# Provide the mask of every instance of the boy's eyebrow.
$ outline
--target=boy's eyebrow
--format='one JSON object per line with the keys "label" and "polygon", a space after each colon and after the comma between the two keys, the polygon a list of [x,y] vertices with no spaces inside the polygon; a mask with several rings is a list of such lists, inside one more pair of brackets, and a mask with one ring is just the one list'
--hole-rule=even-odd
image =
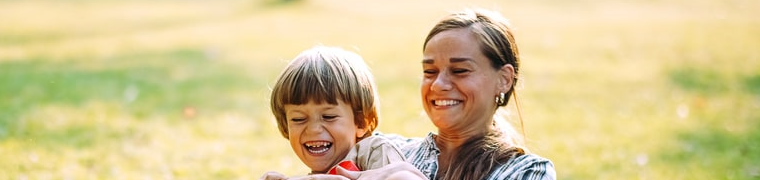
{"label": "boy's eyebrow", "polygon": [[326,106],[320,109],[323,110],[327,110],[336,109],[337,105],[333,105],[331,104],[327,106]]}
{"label": "boy's eyebrow", "polygon": [[285,114],[296,113],[302,113],[303,111],[299,109],[292,109],[290,110],[285,110]]}

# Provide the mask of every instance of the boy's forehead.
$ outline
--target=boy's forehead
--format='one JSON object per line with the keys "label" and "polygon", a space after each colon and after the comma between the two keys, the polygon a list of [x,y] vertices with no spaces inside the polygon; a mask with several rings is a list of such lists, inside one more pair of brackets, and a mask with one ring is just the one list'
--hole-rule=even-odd
{"label": "boy's forehead", "polygon": [[335,109],[343,107],[351,109],[352,107],[348,104],[341,102],[343,101],[338,101],[338,103],[332,104],[334,103],[309,101],[308,103],[296,104],[284,104],[283,108],[287,114],[287,112],[297,112],[316,109],[317,110],[326,110]]}
{"label": "boy's forehead", "polygon": [[283,104],[297,105],[312,104],[326,104],[337,105],[343,103],[347,103],[340,97],[339,93],[332,96],[324,94],[310,93],[312,94],[306,94],[297,96],[295,95],[291,95],[289,100],[284,100]]}

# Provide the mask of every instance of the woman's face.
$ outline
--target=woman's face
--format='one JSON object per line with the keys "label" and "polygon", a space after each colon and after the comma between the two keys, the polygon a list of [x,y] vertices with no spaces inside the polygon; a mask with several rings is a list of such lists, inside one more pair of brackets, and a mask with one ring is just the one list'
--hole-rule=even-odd
{"label": "woman's face", "polygon": [[459,28],[441,32],[430,39],[425,48],[422,62],[424,75],[421,87],[423,106],[434,125],[442,132],[448,131],[481,133],[487,130],[496,108],[495,97],[500,92],[506,92],[505,77],[510,68],[503,68],[496,70],[491,66],[490,61],[481,51],[478,41],[474,34],[466,28]]}
{"label": "woman's face", "polygon": [[308,104],[298,105],[288,104],[284,106],[286,114],[289,139],[292,148],[298,157],[315,173],[323,173],[343,159],[354,145],[358,137],[362,137],[367,130],[358,127],[354,122],[354,117],[352,109],[350,105],[338,99],[338,104],[334,105],[327,103],[315,103],[311,100]]}

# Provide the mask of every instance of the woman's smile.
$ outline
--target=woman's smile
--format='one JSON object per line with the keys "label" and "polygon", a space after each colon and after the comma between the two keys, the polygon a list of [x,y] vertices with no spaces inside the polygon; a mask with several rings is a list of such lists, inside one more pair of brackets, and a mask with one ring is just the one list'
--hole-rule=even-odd
{"label": "woman's smile", "polygon": [[462,103],[462,101],[458,100],[434,100],[433,103],[436,106],[445,106],[443,107],[449,106],[453,106],[458,105]]}

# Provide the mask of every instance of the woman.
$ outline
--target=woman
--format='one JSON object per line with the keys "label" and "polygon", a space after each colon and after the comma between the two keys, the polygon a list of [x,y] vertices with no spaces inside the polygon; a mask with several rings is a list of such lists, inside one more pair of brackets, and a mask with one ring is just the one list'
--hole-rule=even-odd
{"label": "woman", "polygon": [[499,13],[483,10],[466,10],[461,12],[451,14],[435,25],[426,38],[423,49],[423,78],[421,88],[423,106],[430,119],[438,129],[438,134],[430,133],[425,139],[416,139],[394,138],[409,162],[395,163],[379,169],[361,172],[349,172],[339,168],[338,173],[352,179],[470,179],[474,180],[487,179],[555,179],[556,175],[551,161],[528,152],[520,146],[518,136],[506,122],[501,122],[495,115],[499,107],[507,105],[509,99],[513,93],[519,70],[519,55],[517,46],[507,21]]}

